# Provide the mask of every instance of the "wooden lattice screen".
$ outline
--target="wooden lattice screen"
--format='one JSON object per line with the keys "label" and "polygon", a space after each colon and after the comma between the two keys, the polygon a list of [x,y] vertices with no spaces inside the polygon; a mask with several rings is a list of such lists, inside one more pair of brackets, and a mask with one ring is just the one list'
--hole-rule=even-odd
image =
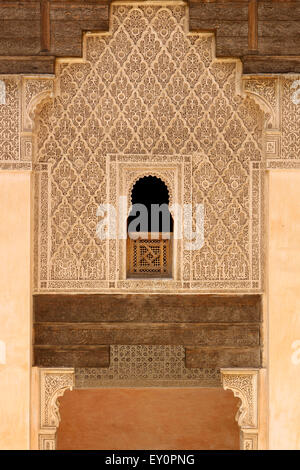
{"label": "wooden lattice screen", "polygon": [[127,273],[129,277],[171,277],[171,239],[163,238],[161,233],[155,237],[149,233],[135,240],[130,238],[127,241]]}

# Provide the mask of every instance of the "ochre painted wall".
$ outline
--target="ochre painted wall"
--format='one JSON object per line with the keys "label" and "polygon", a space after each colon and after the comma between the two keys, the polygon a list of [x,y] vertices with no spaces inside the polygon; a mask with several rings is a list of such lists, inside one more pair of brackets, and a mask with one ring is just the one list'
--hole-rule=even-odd
{"label": "ochre painted wall", "polygon": [[235,417],[239,400],[233,396],[233,392],[215,388],[208,389],[194,388],[155,388],[143,389],[125,388],[119,389],[94,389],[67,391],[60,400],[60,407],[61,423],[57,434],[58,449],[112,449],[116,450],[139,449],[239,449],[239,430]]}
{"label": "ochre painted wall", "polygon": [[268,283],[269,297],[269,313],[268,317],[269,327],[269,449],[300,449],[300,171],[270,171],[269,180],[269,257],[268,265],[269,279]]}
{"label": "ochre painted wall", "polygon": [[30,173],[18,173],[0,172],[0,212],[1,216],[0,225],[0,340],[6,344],[6,364],[0,364],[0,449],[29,449],[30,381],[30,353],[31,345],[30,304],[31,300],[30,289]]}

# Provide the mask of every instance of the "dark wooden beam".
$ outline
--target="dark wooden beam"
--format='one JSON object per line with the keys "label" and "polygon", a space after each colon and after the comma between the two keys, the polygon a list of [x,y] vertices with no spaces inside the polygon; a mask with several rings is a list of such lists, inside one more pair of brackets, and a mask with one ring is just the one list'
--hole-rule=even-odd
{"label": "dark wooden beam", "polygon": [[34,358],[33,365],[39,367],[109,367],[110,359],[110,350],[109,346],[94,346],[80,345],[76,346],[72,345],[57,346],[49,345],[43,346],[34,346]]}
{"label": "dark wooden beam", "polygon": [[108,355],[106,348],[112,345],[171,345],[184,346],[188,349],[187,367],[198,367],[206,361],[206,367],[228,367],[241,366],[258,367],[260,354],[261,295],[211,295],[107,294],[46,294],[33,297],[34,321],[34,355],[35,365],[46,367],[107,367]]}
{"label": "dark wooden beam", "polygon": [[0,74],[10,74],[29,73],[50,74],[54,74],[55,57],[50,55],[44,56],[0,56]]}
{"label": "dark wooden beam", "polygon": [[260,347],[256,347],[248,348],[242,348],[238,347],[234,348],[219,347],[193,348],[186,348],[186,368],[226,368],[239,367],[261,367],[261,356]]}
{"label": "dark wooden beam", "polygon": [[257,0],[249,0],[248,13],[248,46],[249,52],[257,52],[258,48],[258,5]]}
{"label": "dark wooden beam", "polygon": [[41,10],[41,52],[42,52],[46,53],[50,51],[51,47],[50,26],[50,5],[49,0],[41,0],[40,6]]}
{"label": "dark wooden beam", "polygon": [[33,300],[34,322],[165,322],[261,322],[261,295],[256,295],[178,295],[141,294],[137,295],[133,294],[77,294],[73,295],[63,294],[34,295]]}
{"label": "dark wooden beam", "polygon": [[243,67],[243,72],[246,74],[269,73],[300,73],[300,55],[296,56],[276,56],[250,55],[242,57]]}

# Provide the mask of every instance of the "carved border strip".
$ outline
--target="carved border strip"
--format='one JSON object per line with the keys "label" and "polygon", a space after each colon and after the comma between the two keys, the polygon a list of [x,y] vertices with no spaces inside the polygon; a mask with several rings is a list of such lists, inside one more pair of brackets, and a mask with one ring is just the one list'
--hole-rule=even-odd
{"label": "carved border strip", "polygon": [[240,398],[240,405],[236,416],[236,420],[241,429],[240,432],[240,450],[257,450],[258,446],[258,375],[259,369],[221,369],[221,373],[222,383],[224,390],[228,389],[233,391],[235,397]]}
{"label": "carved border strip", "polygon": [[72,390],[75,384],[75,372],[73,368],[67,369],[68,368],[54,369],[48,368],[50,369],[40,369],[40,427],[38,435],[39,446],[39,450],[55,450],[56,446],[56,434],[60,421],[59,407],[58,398],[62,396],[68,389]]}

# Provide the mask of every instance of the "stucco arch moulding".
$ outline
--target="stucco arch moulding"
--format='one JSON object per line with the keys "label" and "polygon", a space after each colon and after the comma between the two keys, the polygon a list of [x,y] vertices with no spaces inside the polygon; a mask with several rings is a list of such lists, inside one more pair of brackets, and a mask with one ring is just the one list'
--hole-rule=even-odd
{"label": "stucco arch moulding", "polygon": [[238,411],[236,415],[236,420],[240,428],[240,450],[258,450],[259,419],[258,416],[258,391],[259,369],[240,369],[221,369],[221,377],[224,390],[230,389],[236,397],[240,398],[240,403]]}
{"label": "stucco arch moulding", "polygon": [[75,373],[74,369],[61,368],[61,369],[39,369],[40,393],[40,424],[38,436],[38,440],[39,450],[56,450],[56,434],[60,421],[58,397],[62,397],[66,390],[72,390],[75,384]]}
{"label": "stucco arch moulding", "polygon": [[36,137],[37,130],[36,125],[36,120],[40,109],[42,109],[43,105],[49,101],[53,100],[54,76],[50,75],[51,76],[23,76],[21,84],[21,108],[22,108],[20,140],[21,144],[21,159],[35,163]]}
{"label": "stucco arch moulding", "polygon": [[[258,435],[259,431],[258,412],[258,387],[259,369],[221,369],[222,383],[224,390],[230,389],[240,400],[240,405],[236,417],[237,422],[241,429],[240,434],[240,448],[243,450],[256,450],[258,447]],[[72,368],[63,368],[57,369],[47,368],[39,370],[40,378],[39,382],[40,386],[40,423],[38,436],[39,450],[56,450],[56,435],[60,420],[58,397],[62,397],[66,390],[72,390],[75,385],[75,370]]]}

